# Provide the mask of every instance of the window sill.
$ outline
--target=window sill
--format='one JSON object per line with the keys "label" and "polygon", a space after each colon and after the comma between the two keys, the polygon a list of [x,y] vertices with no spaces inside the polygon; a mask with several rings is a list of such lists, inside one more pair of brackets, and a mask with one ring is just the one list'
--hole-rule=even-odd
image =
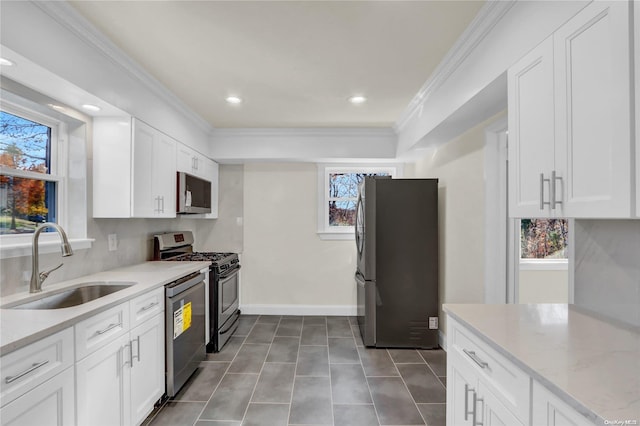
{"label": "window sill", "polygon": [[351,241],[355,240],[355,236],[353,231],[351,232],[338,232],[322,231],[318,231],[317,234],[321,240],[351,240]]}
{"label": "window sill", "polygon": [[[32,244],[30,240],[29,242],[24,242],[5,244],[4,242],[0,243],[0,259],[14,258],[19,257],[31,256],[32,252]],[[60,239],[39,242],[39,253],[42,254],[60,252]],[[68,239],[71,245],[73,250],[82,250],[91,248],[95,239],[83,238],[85,239]]]}
{"label": "window sill", "polygon": [[568,270],[568,259],[521,259],[519,265],[521,270]]}

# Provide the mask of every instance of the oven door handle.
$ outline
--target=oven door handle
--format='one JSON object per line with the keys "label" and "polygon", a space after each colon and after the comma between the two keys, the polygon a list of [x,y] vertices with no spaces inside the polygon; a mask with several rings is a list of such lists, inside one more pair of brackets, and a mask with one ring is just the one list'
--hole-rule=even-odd
{"label": "oven door handle", "polygon": [[218,334],[223,335],[229,332],[239,320],[240,314],[240,310],[237,310],[234,315],[235,315],[235,318],[231,323],[225,330],[221,330]]}
{"label": "oven door handle", "polygon": [[238,272],[241,267],[239,264],[238,265],[226,271],[220,275],[220,279],[222,280],[227,278],[233,275]]}

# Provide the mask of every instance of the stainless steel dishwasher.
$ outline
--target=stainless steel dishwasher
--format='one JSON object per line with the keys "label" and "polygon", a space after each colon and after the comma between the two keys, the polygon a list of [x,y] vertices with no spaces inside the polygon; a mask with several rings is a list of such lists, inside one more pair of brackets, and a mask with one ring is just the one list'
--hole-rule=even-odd
{"label": "stainless steel dishwasher", "polygon": [[169,284],[165,285],[166,348],[166,390],[167,396],[172,397],[177,393],[206,357],[205,337],[205,273],[194,273]]}

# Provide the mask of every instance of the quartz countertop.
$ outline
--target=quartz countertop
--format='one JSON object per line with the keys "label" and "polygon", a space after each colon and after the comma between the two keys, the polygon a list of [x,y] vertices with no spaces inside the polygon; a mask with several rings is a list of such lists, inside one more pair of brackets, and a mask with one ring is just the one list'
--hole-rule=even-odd
{"label": "quartz countertop", "polygon": [[471,329],[483,340],[579,412],[600,423],[609,424],[614,420],[622,421],[629,420],[640,424],[640,329],[614,322],[573,305],[559,304],[504,305],[456,304],[445,304],[443,308],[446,313]]}
{"label": "quartz countertop", "polygon": [[77,306],[59,309],[38,310],[16,309],[0,309],[0,355],[6,354],[75,324],[82,320],[102,311],[143,294],[155,288],[163,286],[184,276],[209,268],[210,262],[206,261],[198,262],[147,262],[135,265],[97,273],[50,285],[44,283],[42,292],[36,295],[26,292],[0,298],[0,306],[12,305],[20,301],[25,301],[62,290],[75,287],[84,282],[101,281],[132,281],[137,283],[127,288]]}

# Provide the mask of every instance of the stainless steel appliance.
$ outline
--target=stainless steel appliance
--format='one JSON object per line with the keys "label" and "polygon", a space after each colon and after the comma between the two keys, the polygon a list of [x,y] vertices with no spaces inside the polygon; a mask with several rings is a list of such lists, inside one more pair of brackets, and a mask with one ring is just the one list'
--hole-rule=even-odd
{"label": "stainless steel appliance", "polygon": [[177,214],[184,214],[211,213],[211,182],[183,172],[177,172]]}
{"label": "stainless steel appliance", "polygon": [[205,323],[205,274],[195,273],[165,286],[165,323],[166,337],[165,342],[166,392],[169,397],[173,397],[195,371],[206,356],[204,333]]}
{"label": "stainless steel appliance", "polygon": [[392,179],[388,177],[366,177],[359,187],[355,226],[357,253],[357,269],[356,274],[358,323],[365,346],[409,348],[434,348],[438,345],[438,179]]}
{"label": "stainless steel appliance", "polygon": [[194,237],[191,231],[182,231],[156,235],[154,239],[154,260],[186,261],[212,261],[209,277],[209,285],[207,289],[207,297],[208,301],[206,318],[207,330],[207,352],[217,352],[221,349],[238,327],[240,313],[239,306],[239,273],[240,267],[238,255],[234,253],[200,252],[193,252]]}

